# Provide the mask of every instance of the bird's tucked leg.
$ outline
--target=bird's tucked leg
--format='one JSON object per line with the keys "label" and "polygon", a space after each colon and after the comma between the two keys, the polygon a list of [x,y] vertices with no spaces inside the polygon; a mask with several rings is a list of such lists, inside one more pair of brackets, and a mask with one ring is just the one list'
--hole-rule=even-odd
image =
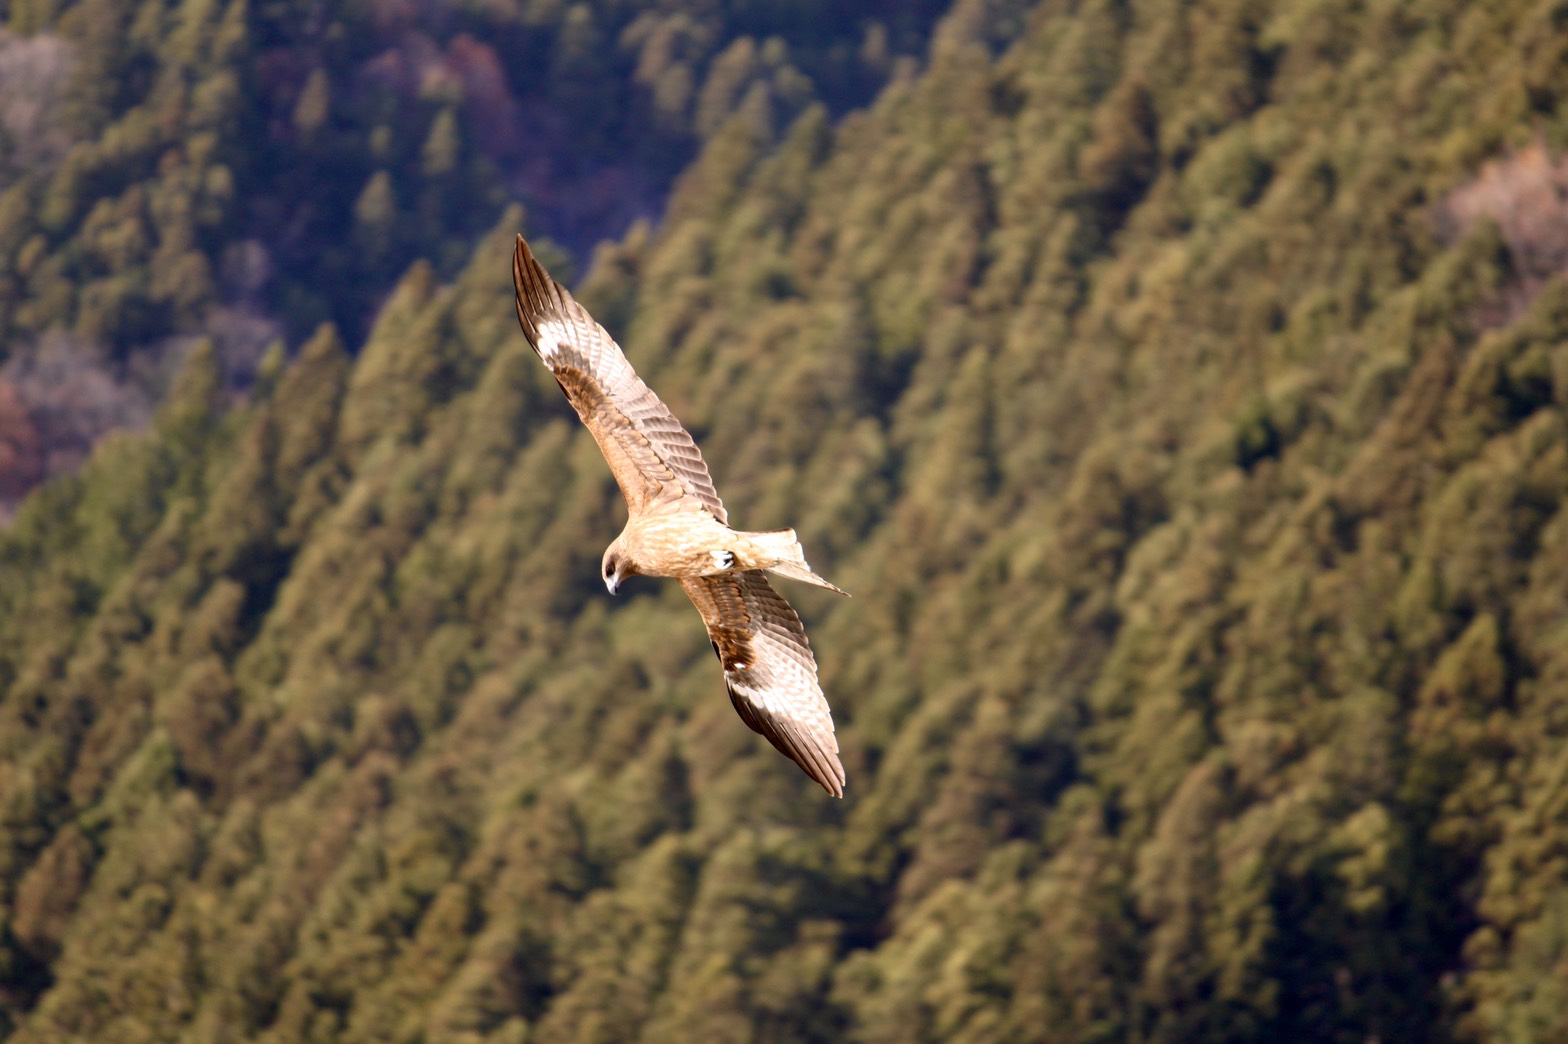
{"label": "bird's tucked leg", "polygon": [[717,568],[721,570],[727,570],[733,568],[735,561],[735,556],[732,551],[725,549],[713,549],[710,554]]}

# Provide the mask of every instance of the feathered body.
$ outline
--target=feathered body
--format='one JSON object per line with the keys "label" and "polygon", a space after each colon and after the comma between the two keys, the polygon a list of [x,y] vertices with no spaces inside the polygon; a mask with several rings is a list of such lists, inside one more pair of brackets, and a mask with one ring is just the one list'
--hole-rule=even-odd
{"label": "feathered body", "polygon": [[599,445],[627,501],[629,522],[604,553],[601,574],[611,594],[631,575],[677,578],[702,616],[714,651],[721,663],[731,701],[747,725],[764,736],[834,796],[841,796],[845,779],[828,705],[818,682],[816,664],[798,616],[766,579],[767,571],[844,593],[810,569],[793,529],[746,533],[731,528],[700,452],[686,430],[635,373],[617,344],[544,269],[519,235],[513,259],[517,314],[525,335]]}
{"label": "feathered body", "polygon": [[710,576],[733,571],[771,571],[843,593],[839,589],[810,570],[793,529],[757,532],[736,531],[704,511],[676,503],[630,517],[624,529],[608,549],[606,557],[620,563],[619,576],[641,575],[672,578]]}

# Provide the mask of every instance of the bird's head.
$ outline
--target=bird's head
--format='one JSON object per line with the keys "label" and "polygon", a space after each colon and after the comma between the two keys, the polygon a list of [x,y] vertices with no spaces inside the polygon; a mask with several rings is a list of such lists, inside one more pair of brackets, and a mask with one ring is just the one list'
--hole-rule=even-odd
{"label": "bird's head", "polygon": [[629,559],[622,553],[618,540],[607,548],[602,559],[601,573],[610,595],[616,595],[623,580],[634,572]]}

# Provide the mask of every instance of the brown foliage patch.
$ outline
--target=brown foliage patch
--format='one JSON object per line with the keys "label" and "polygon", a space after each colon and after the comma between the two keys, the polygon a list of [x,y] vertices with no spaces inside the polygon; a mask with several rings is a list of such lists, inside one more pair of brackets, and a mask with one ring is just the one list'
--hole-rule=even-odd
{"label": "brown foliage patch", "polygon": [[1554,159],[1540,140],[1486,163],[1474,180],[1453,190],[1438,204],[1433,217],[1438,238],[1449,245],[1461,239],[1480,220],[1492,221],[1509,249],[1517,277],[1502,289],[1498,299],[1487,306],[1480,318],[1483,326],[1502,326],[1520,316],[1545,282],[1568,271],[1568,155]]}
{"label": "brown foliage patch", "polygon": [[0,511],[7,511],[37,482],[78,468],[100,436],[113,429],[141,427],[151,416],[151,401],[145,392],[115,375],[99,353],[62,334],[49,334],[37,345],[18,350],[0,370]]}
{"label": "brown foliage patch", "polygon": [[12,501],[18,498],[42,478],[44,469],[44,449],[41,435],[15,385],[9,381],[0,378],[0,501]]}
{"label": "brown foliage patch", "polygon": [[0,29],[0,168],[28,171],[51,165],[65,153],[72,141],[59,124],[59,108],[75,59],[74,49],[65,39],[51,33],[23,36]]}

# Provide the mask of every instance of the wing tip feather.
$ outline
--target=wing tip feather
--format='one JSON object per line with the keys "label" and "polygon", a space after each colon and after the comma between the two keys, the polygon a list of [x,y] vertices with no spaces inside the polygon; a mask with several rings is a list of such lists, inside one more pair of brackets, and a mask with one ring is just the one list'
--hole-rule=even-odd
{"label": "wing tip feather", "polygon": [[828,733],[826,744],[813,729],[765,713],[740,692],[726,677],[727,688],[733,705],[745,724],[768,740],[772,746],[796,764],[810,778],[820,785],[831,797],[842,798],[847,779],[832,734]]}
{"label": "wing tip feather", "polygon": [[565,308],[565,292],[536,258],[523,235],[518,233],[514,247],[513,268],[516,311],[525,336],[534,350],[543,357],[540,327],[541,323],[562,318]]}
{"label": "wing tip feather", "polygon": [[[728,696],[742,721],[793,762],[831,796],[842,798],[846,779],[827,704],[816,681],[815,662],[798,616],[760,571],[701,578],[684,578],[680,581],[706,624],[711,642],[723,668]],[[758,639],[765,639],[765,647],[786,648],[794,658],[795,668],[805,670],[821,714],[807,712],[804,716],[770,711],[766,697],[767,678],[746,678],[739,661],[754,659],[746,653]],[[741,620],[727,620],[724,615],[726,607],[744,614]],[[740,604],[721,606],[721,593]],[[753,700],[752,693],[764,697],[761,703]],[[765,662],[769,655],[765,650],[760,655]]]}

